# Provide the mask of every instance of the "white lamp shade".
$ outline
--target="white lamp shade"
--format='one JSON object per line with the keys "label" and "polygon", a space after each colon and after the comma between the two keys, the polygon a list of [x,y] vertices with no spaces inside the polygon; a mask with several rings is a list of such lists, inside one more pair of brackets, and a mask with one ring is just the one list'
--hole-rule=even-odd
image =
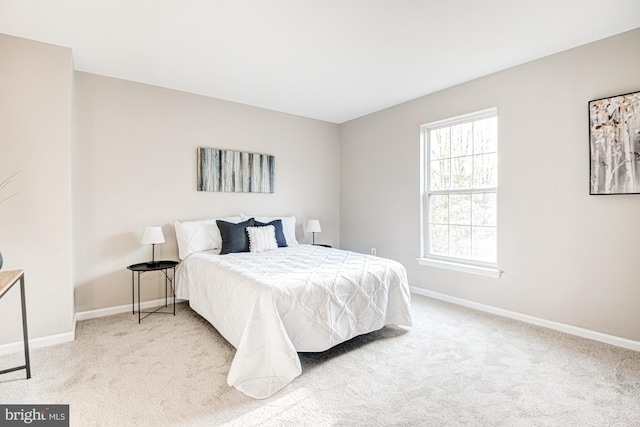
{"label": "white lamp shade", "polygon": [[310,219],[307,224],[306,231],[309,232],[315,233],[316,232],[321,232],[321,228],[319,220],[314,219]]}
{"label": "white lamp shade", "polygon": [[145,228],[141,243],[144,244],[157,244],[165,242],[164,236],[161,227],[153,226],[149,226]]}

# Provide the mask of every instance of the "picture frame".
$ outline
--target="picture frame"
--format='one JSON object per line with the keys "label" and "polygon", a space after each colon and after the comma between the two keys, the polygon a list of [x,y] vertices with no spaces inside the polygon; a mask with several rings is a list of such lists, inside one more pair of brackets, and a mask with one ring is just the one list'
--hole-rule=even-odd
{"label": "picture frame", "polygon": [[640,194],[640,91],[625,94],[593,100],[588,102],[589,112],[590,175],[590,195]]}
{"label": "picture frame", "polygon": [[274,193],[275,189],[275,157],[271,155],[203,147],[197,147],[197,161],[198,165],[197,191],[230,192]]}

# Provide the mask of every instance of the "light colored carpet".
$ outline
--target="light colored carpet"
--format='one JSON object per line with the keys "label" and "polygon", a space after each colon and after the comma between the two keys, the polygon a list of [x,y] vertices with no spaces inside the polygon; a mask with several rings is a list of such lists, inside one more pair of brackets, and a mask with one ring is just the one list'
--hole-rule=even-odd
{"label": "light colored carpet", "polygon": [[[253,400],[226,385],[226,376],[235,351],[209,324],[183,304],[179,304],[177,316],[153,315],[138,325],[136,316],[125,314],[78,322],[76,342],[32,350],[33,379],[25,380],[23,371],[0,376],[0,403],[70,404],[71,426],[127,426],[302,425],[369,426],[374,425],[423,426],[640,426],[640,353],[567,335],[413,294],[414,327],[404,329],[391,327],[360,337],[323,353],[301,353],[303,374],[267,400]],[[0,357],[0,367],[20,364],[20,353]]]}

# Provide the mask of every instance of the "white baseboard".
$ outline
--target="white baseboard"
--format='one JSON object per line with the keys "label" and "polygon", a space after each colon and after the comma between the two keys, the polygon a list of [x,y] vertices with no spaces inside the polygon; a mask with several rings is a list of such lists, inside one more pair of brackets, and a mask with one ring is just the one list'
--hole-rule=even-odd
{"label": "white baseboard", "polygon": [[[73,341],[75,340],[75,321],[74,319],[72,331],[60,334],[52,335],[33,339],[29,339],[29,350],[50,346]],[[22,352],[24,351],[24,346],[23,341],[16,342],[0,345],[0,355]]]}
{"label": "white baseboard", "polygon": [[[37,338],[29,338],[29,349],[46,347],[73,341],[75,340],[75,336],[76,322],[79,321],[102,317],[120,313],[131,312],[132,308],[131,304],[101,309],[85,311],[76,313],[70,332]],[[24,351],[24,346],[22,341],[0,345],[0,355],[15,353]],[[141,309],[143,310],[164,305],[165,300],[164,298],[151,301],[141,302]],[[173,304],[173,299],[169,297],[169,303]],[[183,300],[176,299],[176,303],[182,302]]]}
{"label": "white baseboard", "polygon": [[478,303],[428,290],[411,286],[411,292],[428,297],[475,309],[500,316],[551,329],[577,336],[601,342],[636,351],[640,351],[640,342],[577,327],[557,322],[547,320],[491,306]]}
{"label": "white baseboard", "polygon": [[[410,291],[416,294],[444,301],[501,316],[589,339],[640,352],[640,342],[598,332],[511,311],[459,298],[412,286]],[[72,327],[70,332],[33,339],[29,340],[30,349],[51,346],[75,340],[75,327],[77,321],[92,319],[131,311],[131,304],[76,313]],[[21,341],[12,343],[0,345],[0,355],[14,353],[23,351],[23,343]],[[141,303],[141,309],[147,309],[164,304],[164,298]],[[184,300],[176,300],[177,304]]]}
{"label": "white baseboard", "polygon": [[[129,304],[124,305],[100,309],[78,312],[76,315],[76,320],[79,321],[102,317],[117,314],[128,312],[132,312],[132,305]],[[165,298],[143,302],[140,305],[142,310],[160,306],[165,304]],[[169,304],[173,304],[173,297],[168,299]],[[183,300],[176,299],[176,303],[179,303]],[[136,303],[135,307],[136,312],[138,308]]]}

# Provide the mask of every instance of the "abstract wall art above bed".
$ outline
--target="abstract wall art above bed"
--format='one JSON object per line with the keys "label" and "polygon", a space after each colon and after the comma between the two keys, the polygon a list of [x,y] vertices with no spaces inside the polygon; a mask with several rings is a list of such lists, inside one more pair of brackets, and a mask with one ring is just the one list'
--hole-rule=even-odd
{"label": "abstract wall art above bed", "polygon": [[275,156],[269,155],[211,148],[199,147],[197,151],[198,172],[197,183],[197,191],[229,192],[247,192],[274,193]]}

